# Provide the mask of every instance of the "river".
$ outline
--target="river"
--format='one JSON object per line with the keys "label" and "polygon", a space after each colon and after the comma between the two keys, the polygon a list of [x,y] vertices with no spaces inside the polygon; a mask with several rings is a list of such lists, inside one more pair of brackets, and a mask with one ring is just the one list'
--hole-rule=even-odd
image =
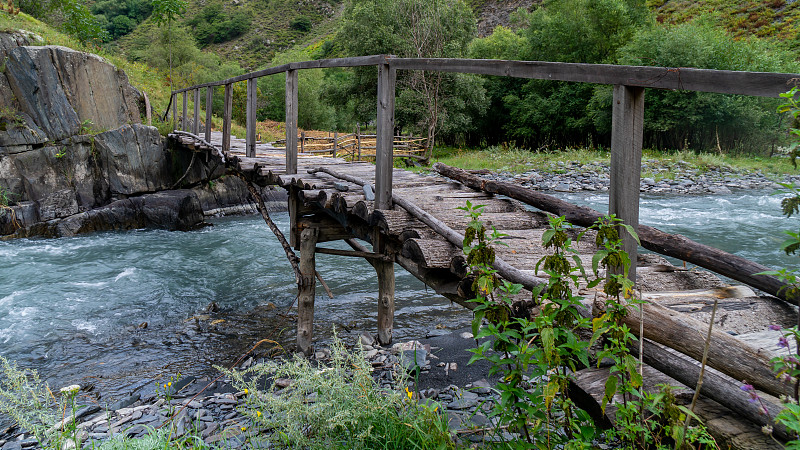
{"label": "river", "polygon": [[[260,217],[212,219],[213,226],[190,232],[143,230],[98,233],[58,239],[22,239],[0,243],[0,355],[18,362],[23,367],[36,369],[55,387],[73,383],[94,384],[105,400],[119,397],[177,373],[214,374],[211,364],[229,365],[264,337],[284,344],[293,341],[293,313],[286,314],[296,295],[292,272],[281,248]],[[795,221],[780,216],[780,197],[764,192],[706,196],[642,196],[640,222],[683,235],[770,266],[789,266],[797,261],[778,252],[782,231]],[[360,260],[318,254],[318,269],[335,295],[330,300],[318,286],[316,305],[316,332],[322,341],[330,338],[334,324],[350,343],[361,331],[376,331],[376,278],[370,265]],[[465,310],[436,295],[398,266],[395,330],[396,341],[422,336],[436,327],[455,328],[468,324],[472,316]],[[607,195],[559,194],[561,198],[602,210],[607,207]],[[288,229],[288,215],[276,212],[274,219],[283,230]],[[205,314],[211,301],[218,305],[219,311]]]}

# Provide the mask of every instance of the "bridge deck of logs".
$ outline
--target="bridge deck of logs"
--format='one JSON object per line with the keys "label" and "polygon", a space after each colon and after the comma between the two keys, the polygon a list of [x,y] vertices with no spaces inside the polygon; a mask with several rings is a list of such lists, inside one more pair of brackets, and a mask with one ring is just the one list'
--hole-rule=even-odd
{"label": "bridge deck of logs", "polygon": [[[794,436],[772,420],[782,407],[775,397],[792,394],[793,386],[775,378],[770,362],[775,335],[739,339],[774,322],[791,325],[797,299],[788,297],[782,283],[774,277],[753,276],[761,266],[717,250],[639,224],[639,195],[645,88],[775,97],[788,90],[800,75],[655,67],[645,67],[521,61],[409,58],[375,55],[369,56],[288,63],[228,79],[174,90],[164,120],[170,111],[174,122],[182,125],[171,136],[186,148],[224,160],[227,170],[245,180],[257,202],[260,196],[254,186],[276,185],[287,191],[291,226],[288,240],[274,227],[263,205],[258,208],[281,242],[295,271],[299,290],[297,336],[299,350],[311,352],[316,278],[315,253],[326,253],[367,259],[376,271],[378,282],[378,340],[384,344],[391,342],[394,307],[394,268],[397,263],[443,296],[469,307],[470,287],[460,243],[467,220],[461,208],[468,202],[484,205],[482,220],[506,234],[494,266],[502,277],[530,289],[546,281],[532,269],[544,252],[539,243],[549,214],[564,215],[572,222],[586,227],[599,212],[570,206],[485,180],[470,179],[469,174],[448,174],[447,178],[413,174],[393,168],[394,105],[397,71],[419,70],[613,85],[609,211],[639,232],[644,247],[713,270],[780,298],[765,298],[723,286],[694,292],[693,285],[704,273],[681,270],[662,260],[643,260],[629,272],[641,290],[655,279],[662,292],[643,292],[643,298],[654,300],[643,305],[640,314],[629,314],[625,321],[635,335],[643,323],[643,360],[660,374],[649,379],[695,388],[703,356],[709,309],[720,308],[709,343],[707,380],[699,390],[711,403],[694,411],[702,417],[723,448],[781,448],[774,439],[761,434],[760,426],[773,424],[775,437],[785,441]],[[347,163],[341,159],[298,156],[298,74],[299,70],[367,66],[377,67],[376,152],[375,163]],[[257,79],[280,74],[286,77],[286,143],[284,153],[256,142]],[[204,138],[200,136],[200,91],[205,90],[206,105],[212,105],[213,90],[224,87],[223,132],[213,134],[208,126]],[[247,82],[245,141],[231,138],[234,83]],[[607,369],[592,369],[576,374],[576,383],[591,395],[602,397]],[[741,388],[744,379],[763,393],[761,402],[755,405]],[[623,232],[623,248],[636,262],[639,249],[633,237]],[[602,299],[587,290],[587,314],[603,309]],[[353,250],[333,250],[321,244],[343,239]],[[188,94],[194,98],[192,133],[188,133]],[[585,263],[595,251],[589,244],[577,244]],[[178,116],[177,99],[182,93],[182,116]],[[213,115],[208,107],[204,122],[210,123]],[[535,212],[510,196],[540,209]],[[663,292],[665,285],[685,292]]]}
{"label": "bridge deck of logs", "polygon": [[[368,186],[374,183],[375,165],[327,157],[299,157],[297,173],[286,174],[284,155],[268,145],[258,145],[255,157],[245,157],[243,141],[234,138],[231,151],[223,153],[228,171],[255,185],[281,187],[287,191],[291,225],[288,245],[299,252],[298,265],[301,275],[298,308],[297,341],[299,350],[310,352],[313,344],[314,299],[316,295],[314,254],[325,253],[348,257],[366,258],[376,270],[378,285],[378,339],[384,344],[391,342],[394,305],[394,268],[396,263],[448,299],[468,307],[472,295],[463,253],[459,247],[399,205],[386,209],[376,209]],[[747,287],[728,287],[714,280],[712,289],[692,289],[707,286],[713,275],[672,266],[660,257],[642,255],[639,262],[638,284],[644,298],[662,305],[671,313],[695,317],[697,341],[701,342],[702,329],[715,298],[719,303],[718,326],[743,335],[751,344],[743,343],[762,358],[773,353],[775,336],[757,332],[772,323],[785,321],[795,313],[786,302],[758,297]],[[528,207],[519,201],[469,188],[440,176],[424,175],[394,168],[394,195],[411,202],[453,230],[464,231],[469,220],[460,208],[468,201],[475,205],[484,205],[482,219],[506,235],[497,249],[498,256],[530,278],[535,280],[544,275],[533,271],[536,263],[546,252],[541,245],[541,237],[548,224],[548,213]],[[778,448],[776,442],[761,434],[759,424],[731,413],[738,406],[722,405],[714,400],[702,398],[696,411],[719,440],[736,448]],[[645,369],[649,387],[655,389],[656,382],[681,386],[676,393],[685,400],[690,397],[697,364],[676,353],[667,355],[668,359],[689,364],[688,373],[672,374],[677,380],[649,366]],[[591,368],[577,374],[578,385],[599,401],[602,397],[607,368]],[[220,157],[219,144],[221,133],[213,133],[211,142],[203,142],[187,135],[173,134],[172,138],[185,148],[197,152],[209,152],[210,157]],[[734,385],[736,380],[709,368],[718,385],[732,385],[719,396],[727,397],[738,392],[741,401],[747,403],[746,394]],[[591,236],[575,245],[586,268],[591,268],[591,256],[596,250]],[[649,341],[644,354],[656,368],[670,372],[659,365],[658,352],[674,351]],[[353,251],[325,248],[324,242],[344,240],[353,247]],[[590,310],[595,291],[582,290]],[[611,407],[606,414],[613,418],[614,411]],[[369,249],[358,241],[372,244]],[[662,292],[665,286],[675,292]],[[524,290],[520,297],[530,296]]]}

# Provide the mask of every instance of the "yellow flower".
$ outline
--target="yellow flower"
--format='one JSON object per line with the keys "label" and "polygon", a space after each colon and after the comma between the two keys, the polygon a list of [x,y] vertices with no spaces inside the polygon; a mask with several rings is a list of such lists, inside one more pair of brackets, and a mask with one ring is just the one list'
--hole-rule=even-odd
{"label": "yellow flower", "polygon": [[171,381],[167,383],[167,386],[171,387],[172,383]]}
{"label": "yellow flower", "polygon": [[245,388],[243,392],[244,392],[244,393],[246,396],[249,392],[247,388]]}
{"label": "yellow flower", "polygon": [[165,390],[167,388],[167,384],[165,384],[163,386]]}
{"label": "yellow flower", "polygon": [[405,390],[409,399],[412,399],[413,397],[413,392],[411,391],[406,387]]}
{"label": "yellow flower", "polygon": [[246,431],[246,427],[242,426],[241,429],[242,432],[245,432]]}
{"label": "yellow flower", "polygon": [[258,418],[259,416],[259,419],[262,415],[261,411],[257,411],[256,414]]}

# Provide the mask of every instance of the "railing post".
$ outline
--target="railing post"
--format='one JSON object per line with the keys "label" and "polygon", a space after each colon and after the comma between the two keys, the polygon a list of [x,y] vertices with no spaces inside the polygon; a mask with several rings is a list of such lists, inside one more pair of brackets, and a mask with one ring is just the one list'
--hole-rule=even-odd
{"label": "railing post", "polygon": [[295,69],[286,70],[285,109],[286,143],[285,151],[286,167],[286,173],[297,173],[297,157],[298,153],[297,136],[298,114],[298,71]]}
{"label": "railing post", "polygon": [[222,140],[222,147],[223,153],[230,151],[231,128],[232,112],[232,102],[233,98],[232,94],[233,84],[225,84],[224,102]]}
{"label": "railing post", "polygon": [[188,107],[188,91],[183,91],[182,115],[181,130],[184,131],[188,131],[187,123]]}
{"label": "railing post", "polygon": [[255,78],[249,78],[247,81],[247,92],[246,115],[246,157],[256,157],[256,115],[257,93],[257,82]]}
{"label": "railing post", "polygon": [[333,148],[333,157],[336,157],[337,152],[337,148],[338,132],[335,131],[334,133]]}
{"label": "railing post", "polygon": [[194,90],[194,101],[193,120],[192,133],[195,135],[199,135],[200,125],[200,93],[199,88]]}
{"label": "railing post", "polygon": [[305,131],[301,132],[300,141],[300,151],[301,153],[305,153],[305,151],[304,149],[306,137],[305,136]]}
{"label": "railing post", "polygon": [[177,129],[178,125],[177,106],[178,99],[177,94],[172,93],[172,120],[173,130]]}
{"label": "railing post", "polygon": [[212,118],[213,94],[213,87],[209,86],[206,92],[206,100],[205,107],[206,105],[205,136],[205,140],[210,143],[211,141]]}
{"label": "railing post", "polygon": [[357,160],[360,161],[361,159],[362,145],[361,141],[360,124],[357,123],[356,136],[357,134]]}
{"label": "railing post", "polygon": [[[643,134],[644,88],[619,85],[615,85],[613,91],[610,188],[609,195],[609,213],[614,214],[626,224],[631,226],[638,234],[640,180]],[[638,251],[637,243],[624,229],[620,228],[620,234],[623,238],[623,248],[628,254],[631,260],[629,279],[636,281],[636,263]]]}
{"label": "railing post", "polygon": [[393,137],[394,133],[394,114],[396,71],[387,61],[378,66],[379,70],[378,76],[377,127],[376,138],[375,199],[374,208],[379,209],[390,209],[392,204]]}

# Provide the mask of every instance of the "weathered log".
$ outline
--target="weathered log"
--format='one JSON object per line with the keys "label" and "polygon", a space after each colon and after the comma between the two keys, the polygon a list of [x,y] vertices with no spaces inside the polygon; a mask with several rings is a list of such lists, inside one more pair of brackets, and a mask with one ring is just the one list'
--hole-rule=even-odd
{"label": "weathered log", "polygon": [[[753,346],[722,331],[713,330],[709,344],[708,365],[736,380],[744,381],[761,390],[777,397],[791,394],[792,387],[776,378],[768,355]],[[662,344],[699,361],[702,357],[705,343],[705,337],[702,330],[708,328],[706,324],[690,317],[686,314],[675,311],[655,303],[645,303],[639,306],[644,309],[642,315],[644,338]],[[622,320],[630,329],[633,334],[638,336],[640,328],[640,313],[629,307],[629,312]],[[605,311],[605,301],[599,297],[594,303],[594,314],[598,315]]]}
{"label": "weathered log", "polygon": [[[680,259],[741,282],[792,303],[798,304],[798,298],[791,298],[787,285],[774,277],[753,274],[771,270],[765,266],[697,242],[680,235],[669,234],[650,226],[640,225],[638,232],[642,247],[660,254]],[[544,211],[563,216],[572,224],[587,227],[604,215],[590,208],[574,205],[551,196],[509,183],[487,180],[464,171],[441,163],[436,163],[432,168],[443,176],[456,180],[473,189],[504,195],[521,201]]]}
{"label": "weathered log", "polygon": [[[441,221],[431,215],[403,197],[396,194],[392,194],[392,201],[403,208],[459,248],[463,248],[463,242],[464,236],[452,229]],[[520,284],[528,290],[532,290],[538,286],[547,283],[547,280],[526,274],[520,270],[510,265],[500,258],[496,258],[493,266],[501,277],[511,282]],[[348,181],[362,186],[367,184],[365,181],[348,175],[339,173],[330,169],[324,167],[320,167],[316,169],[310,169],[308,173],[324,172],[334,177]]]}
{"label": "weathered log", "polygon": [[313,326],[315,291],[315,248],[317,241],[318,229],[309,227],[304,229],[301,233],[300,240],[300,262],[299,266],[301,274],[301,282],[299,287],[298,302],[297,337],[297,343],[298,349],[308,356],[312,353],[313,347]]}
{"label": "weathered log", "polygon": [[[774,418],[784,408],[765,398],[761,398],[757,401],[752,401],[749,394],[741,389],[741,383],[720,374],[707,370],[704,375],[704,381],[700,390],[700,394],[715,401],[742,416],[748,420],[761,426],[769,425],[773,427],[773,434],[780,439],[789,440],[793,438],[785,426],[774,423]],[[662,347],[647,340],[643,341],[643,358],[645,363],[691,388],[696,384],[700,374],[700,367],[697,362]],[[638,345],[633,345],[631,348],[633,355],[638,356]]]}

